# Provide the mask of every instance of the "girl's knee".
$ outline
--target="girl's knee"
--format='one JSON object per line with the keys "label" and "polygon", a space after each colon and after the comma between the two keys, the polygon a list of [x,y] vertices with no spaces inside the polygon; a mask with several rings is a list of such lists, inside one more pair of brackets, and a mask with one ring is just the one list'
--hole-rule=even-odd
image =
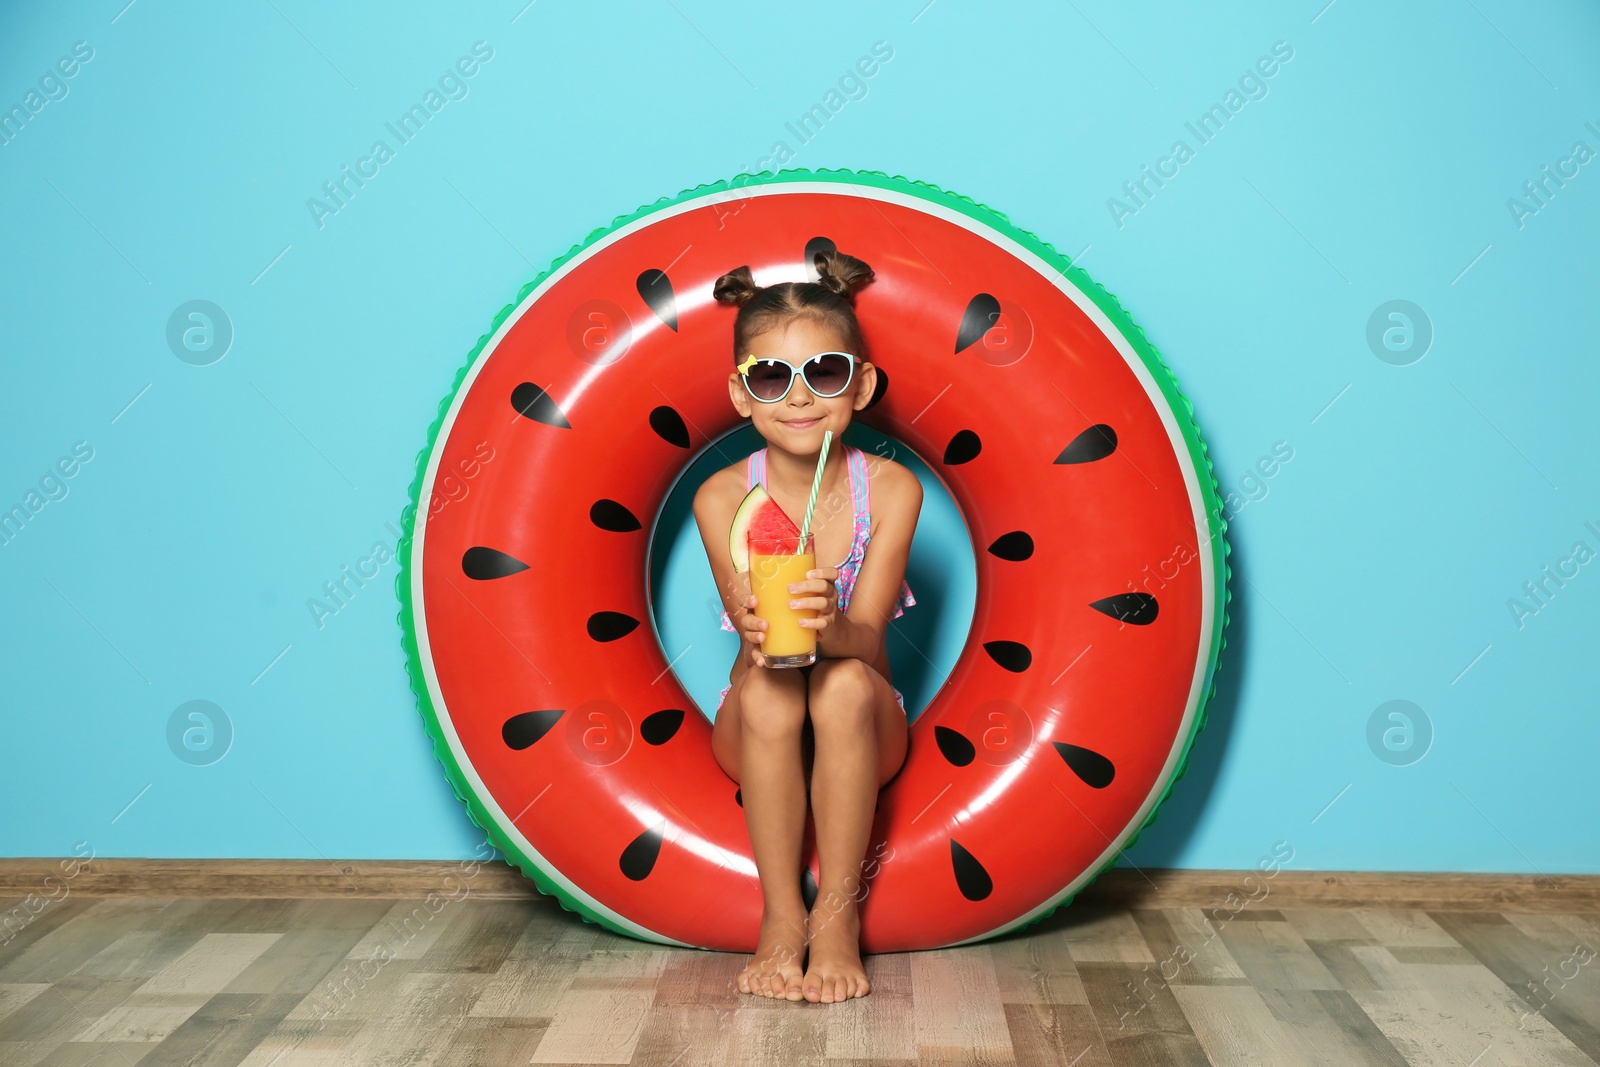
{"label": "girl's knee", "polygon": [[853,658],[820,660],[813,669],[809,682],[809,693],[812,721],[816,721],[820,712],[824,720],[836,716],[846,716],[854,718],[870,717],[873,692],[873,672],[863,661]]}
{"label": "girl's knee", "polygon": [[751,668],[744,679],[740,697],[741,726],[746,733],[760,737],[783,739],[798,737],[806,717],[804,684],[794,669]]}
{"label": "girl's knee", "polygon": [[862,660],[854,658],[821,659],[813,666],[809,680],[809,690],[812,697],[824,693],[839,695],[870,695],[872,690],[872,671]]}
{"label": "girl's knee", "polygon": [[783,668],[750,667],[740,681],[744,687],[742,692],[751,693],[756,692],[801,697],[802,703],[806,687],[805,669]]}

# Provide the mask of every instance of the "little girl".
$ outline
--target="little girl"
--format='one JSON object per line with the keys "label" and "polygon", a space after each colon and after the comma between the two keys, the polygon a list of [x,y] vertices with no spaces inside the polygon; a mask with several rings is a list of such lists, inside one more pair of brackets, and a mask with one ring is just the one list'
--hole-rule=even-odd
{"label": "little girl", "polygon": [[[735,573],[727,542],[737,505],[759,483],[790,518],[803,517],[826,429],[838,439],[874,395],[878,371],[862,357],[864,345],[850,295],[873,277],[867,263],[835,250],[814,257],[819,280],[756,287],[747,265],[721,276],[712,288],[715,300],[739,308],[733,329],[735,369],[727,381],[732,405],[765,437],[768,446],[711,476],[695,495],[693,511],[724,603],[724,627],[743,636],[714,720],[713,749],[718,762],[739,787],[765,901],[757,953],[737,977],[740,991],[771,997],[829,1003],[866,995],[870,989],[859,954],[859,900],[865,897],[866,850],[880,787],[899,771],[908,749],[903,695],[890,684],[885,635],[887,624],[915,601],[903,576],[923,497],[920,481],[907,467],[850,446],[830,447],[812,522],[818,567],[791,587],[791,606],[820,613],[798,624],[817,631],[817,661],[799,669],[767,668],[760,650],[767,624],[756,617],[748,572]],[[809,783],[820,868],[816,902],[808,914],[801,896],[800,859]]]}

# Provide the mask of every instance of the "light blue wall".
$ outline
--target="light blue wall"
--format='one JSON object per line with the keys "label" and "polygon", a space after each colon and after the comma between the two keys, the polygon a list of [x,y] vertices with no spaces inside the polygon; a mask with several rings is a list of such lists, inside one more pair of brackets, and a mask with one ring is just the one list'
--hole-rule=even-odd
{"label": "light blue wall", "polygon": [[[1600,162],[1588,163],[1520,222],[1507,203],[1580,142],[1600,151],[1600,15],[1591,3],[1476,3],[1108,4],[813,4],[781,17],[751,3],[411,5],[134,3],[112,0],[0,14],[0,107],[18,103],[81,40],[94,54],[0,151],[4,220],[0,508],[23,502],[78,441],[93,455],[0,552],[0,666],[4,666],[0,854],[157,856],[468,857],[475,835],[430,752],[404,673],[391,564],[319,628],[306,602],[379,545],[393,546],[416,455],[441,397],[493,314],[554,257],[621,212],[755,165],[786,139],[797,166],[878,169],[930,181],[996,207],[1080,262],[1126,304],[1192,397],[1220,480],[1234,490],[1232,622],[1216,700],[1187,777],[1127,859],[1142,866],[1245,867],[1287,840],[1295,868],[1600,872],[1595,823],[1600,562],[1589,562],[1520,624],[1507,604],[1581,543],[1600,551],[1595,403]],[[306,203],[480,40],[494,55],[343,210],[317,224]],[[213,701],[232,725],[231,748],[210,767],[182,763],[168,744],[168,720],[190,700]],[[168,347],[167,320],[191,299],[222,307],[234,333],[224,359],[195,367]],[[1422,360],[1393,366],[1368,347],[1368,318],[1391,299],[1419,305],[1435,333]],[[857,98],[803,146],[785,128],[879,40],[895,51]],[[1413,701],[1434,734],[1423,759],[1397,767],[1368,743],[1368,720],[1389,700]],[[1208,144],[1186,129],[1278,43],[1294,52]],[[1183,138],[1194,154],[1120,226],[1107,203]],[[661,532],[676,589],[705,562],[681,524]],[[960,519],[936,500],[917,540],[919,567]],[[680,665],[695,696],[714,700],[724,653]],[[1280,441],[1294,453],[1270,480],[1251,481],[1251,468]],[[696,592],[664,631],[706,613]]]}

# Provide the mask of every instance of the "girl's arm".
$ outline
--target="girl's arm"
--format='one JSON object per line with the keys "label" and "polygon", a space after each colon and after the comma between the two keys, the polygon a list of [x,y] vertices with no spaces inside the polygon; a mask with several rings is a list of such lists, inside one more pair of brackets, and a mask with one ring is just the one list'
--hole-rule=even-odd
{"label": "girl's arm", "polygon": [[718,490],[723,471],[704,481],[697,491],[692,504],[692,508],[712,573],[731,623],[737,628],[740,615],[746,611],[739,590],[739,585],[728,547],[728,539],[737,505],[727,493]]}
{"label": "girl's arm", "polygon": [[818,654],[820,658],[856,658],[870,663],[875,656],[898,603],[913,535],[920,515],[923,498],[922,482],[907,467],[888,461],[881,466],[873,482],[871,494],[876,515],[875,529],[857,577],[847,611],[835,615],[834,622],[818,634]]}

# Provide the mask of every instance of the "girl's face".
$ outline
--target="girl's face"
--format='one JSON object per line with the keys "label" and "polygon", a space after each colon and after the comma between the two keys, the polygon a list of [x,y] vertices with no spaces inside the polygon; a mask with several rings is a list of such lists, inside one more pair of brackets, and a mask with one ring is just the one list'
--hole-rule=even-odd
{"label": "girl's face", "polygon": [[[850,386],[838,397],[819,397],[810,390],[803,376],[796,374],[788,393],[781,401],[765,403],[752,399],[737,368],[729,377],[730,398],[741,416],[751,418],[755,427],[770,444],[796,455],[815,455],[820,451],[824,430],[831,430],[837,439],[851,422],[852,412],[866,407],[876,388],[876,370],[869,362],[858,362]],[[778,359],[798,368],[815,354],[831,351],[846,351],[842,339],[832,330],[809,319],[797,319],[786,327],[771,329],[753,338],[739,360],[752,353],[759,359]]]}

